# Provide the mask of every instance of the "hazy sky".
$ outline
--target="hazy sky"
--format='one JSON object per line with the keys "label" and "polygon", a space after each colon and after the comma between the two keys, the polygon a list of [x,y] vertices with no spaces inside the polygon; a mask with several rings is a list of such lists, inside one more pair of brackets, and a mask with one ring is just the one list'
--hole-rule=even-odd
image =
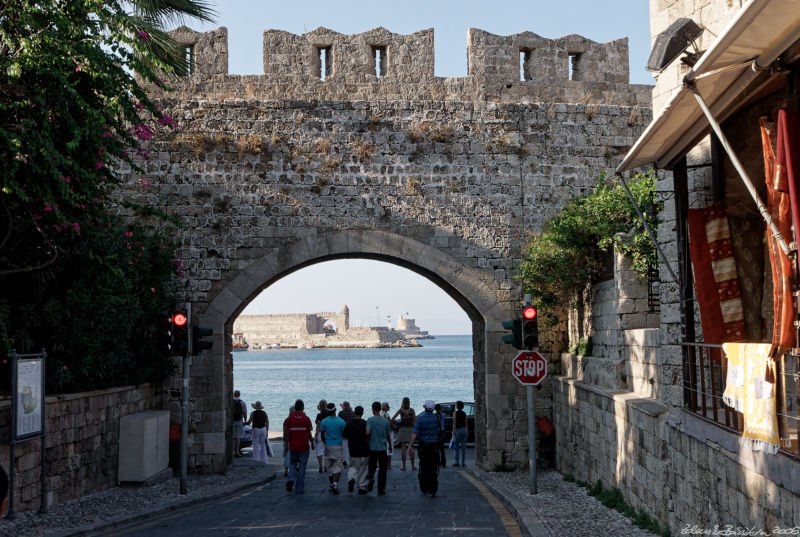
{"label": "hazy sky", "polygon": [[[322,26],[341,33],[358,33],[381,26],[395,33],[409,34],[423,29],[435,28],[435,75],[440,76],[466,76],[466,32],[472,26],[499,35],[530,31],[549,39],[575,33],[600,43],[628,36],[632,83],[653,84],[653,79],[644,68],[650,51],[648,0],[575,0],[479,1],[409,0],[382,2],[357,0],[299,1],[273,0],[221,0],[216,2],[218,15],[216,24],[195,28],[199,30],[227,26],[229,43],[229,73],[234,74],[262,74],[262,32],[266,29],[278,29],[300,34]],[[319,264],[296,272],[271,286],[249,305],[244,314],[338,311],[346,304],[350,307],[352,323],[386,324],[387,315],[391,315],[393,328],[398,315],[408,312],[421,328],[435,334],[471,334],[471,325],[466,315],[452,299],[432,283],[410,271],[389,264],[363,260],[343,260]]]}

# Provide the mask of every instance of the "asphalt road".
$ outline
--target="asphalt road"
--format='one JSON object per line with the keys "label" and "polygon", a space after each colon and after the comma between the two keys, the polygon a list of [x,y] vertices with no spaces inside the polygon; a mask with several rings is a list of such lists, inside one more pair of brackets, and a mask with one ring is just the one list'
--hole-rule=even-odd
{"label": "asphalt road", "polygon": [[495,497],[479,482],[458,468],[447,467],[440,472],[439,491],[434,499],[419,492],[416,472],[399,470],[399,461],[395,461],[394,468],[388,472],[387,495],[379,497],[374,492],[362,496],[347,492],[346,478],[342,478],[339,496],[329,492],[327,475],[318,473],[315,459],[310,465],[306,478],[306,493],[301,496],[287,493],[281,470],[275,480],[224,499],[200,504],[165,514],[104,533],[104,537],[221,537],[245,536],[296,537],[332,537],[339,536],[358,537],[370,535],[391,536],[419,536],[456,535],[460,537],[522,535],[515,521]]}

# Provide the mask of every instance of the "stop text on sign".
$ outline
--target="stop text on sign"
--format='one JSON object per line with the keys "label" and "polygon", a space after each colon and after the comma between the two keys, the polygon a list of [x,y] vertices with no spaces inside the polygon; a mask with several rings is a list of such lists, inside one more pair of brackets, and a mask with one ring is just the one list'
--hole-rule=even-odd
{"label": "stop text on sign", "polygon": [[533,377],[544,376],[546,373],[546,363],[542,360],[519,360],[513,365],[515,366],[514,375],[518,377]]}
{"label": "stop text on sign", "polygon": [[527,385],[538,385],[547,375],[547,361],[542,355],[535,351],[522,351],[512,360],[512,375],[521,383]]}

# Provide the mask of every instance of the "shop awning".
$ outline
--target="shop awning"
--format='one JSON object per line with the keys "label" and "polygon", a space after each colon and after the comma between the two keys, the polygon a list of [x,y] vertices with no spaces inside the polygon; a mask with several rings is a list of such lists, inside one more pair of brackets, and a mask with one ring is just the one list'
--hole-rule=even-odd
{"label": "shop awning", "polygon": [[652,164],[658,167],[665,167],[685,152],[709,130],[709,123],[697,102],[695,91],[703,97],[716,120],[721,122],[745,103],[748,96],[758,92],[769,80],[771,75],[767,70],[776,59],[800,38],[800,0],[749,0],[684,78],[684,85],[677,89],[664,108],[657,115],[616,168],[618,172]]}

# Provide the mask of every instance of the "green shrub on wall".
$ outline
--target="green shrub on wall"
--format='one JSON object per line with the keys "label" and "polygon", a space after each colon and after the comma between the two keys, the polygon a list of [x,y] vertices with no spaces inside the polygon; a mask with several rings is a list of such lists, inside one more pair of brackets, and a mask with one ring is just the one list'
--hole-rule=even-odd
{"label": "green shrub on wall", "polygon": [[[572,199],[557,215],[547,221],[541,232],[532,238],[521,260],[519,278],[525,293],[530,293],[546,319],[554,321],[553,314],[557,309],[574,305],[586,285],[596,280],[603,267],[604,253],[614,246],[622,254],[631,258],[633,269],[644,278],[656,263],[656,250],[625,191],[616,179],[608,180],[602,179],[588,195]],[[651,172],[636,175],[628,183],[636,203],[646,213],[651,230],[657,229],[657,205],[655,201],[655,175]],[[635,230],[632,240],[622,241],[617,234],[630,231]]]}

